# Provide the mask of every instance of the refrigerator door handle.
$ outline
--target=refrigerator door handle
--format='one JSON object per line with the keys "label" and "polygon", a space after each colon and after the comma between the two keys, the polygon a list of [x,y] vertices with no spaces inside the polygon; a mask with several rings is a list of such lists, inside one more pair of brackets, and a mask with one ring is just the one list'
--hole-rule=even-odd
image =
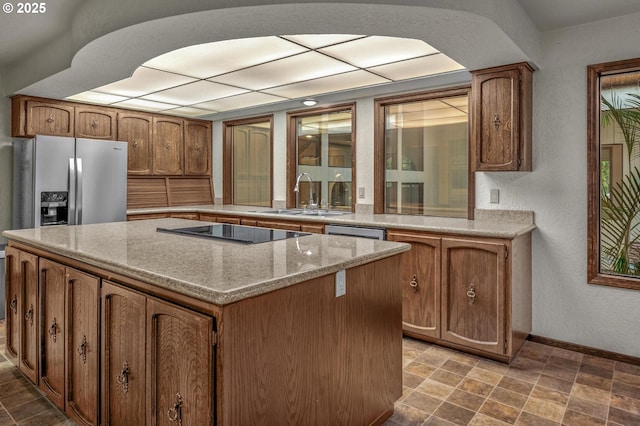
{"label": "refrigerator door handle", "polygon": [[76,225],[76,211],[75,207],[76,195],[76,177],[75,158],[69,158],[69,179],[68,186],[69,190],[68,205],[68,225]]}
{"label": "refrigerator door handle", "polygon": [[83,195],[83,188],[82,183],[83,179],[82,160],[81,158],[77,158],[77,193],[76,197],[77,223],[78,225],[82,224],[82,217]]}

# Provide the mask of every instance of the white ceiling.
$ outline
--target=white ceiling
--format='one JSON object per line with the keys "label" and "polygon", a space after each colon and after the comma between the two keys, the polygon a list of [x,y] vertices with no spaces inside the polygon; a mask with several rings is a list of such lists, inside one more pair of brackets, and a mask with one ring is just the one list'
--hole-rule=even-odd
{"label": "white ceiling", "polygon": [[422,41],[404,38],[340,34],[321,35],[315,34],[258,37],[223,41],[186,47],[163,54],[144,63],[129,78],[68,97],[73,100],[196,117],[232,110],[313,97],[330,93],[424,77],[462,70],[464,67]]}

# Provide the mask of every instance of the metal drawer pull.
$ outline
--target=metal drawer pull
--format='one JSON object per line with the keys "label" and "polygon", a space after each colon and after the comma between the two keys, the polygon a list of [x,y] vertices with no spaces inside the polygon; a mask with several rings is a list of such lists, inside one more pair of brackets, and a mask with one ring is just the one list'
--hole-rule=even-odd
{"label": "metal drawer pull", "polygon": [[17,314],[17,297],[15,294],[9,306],[10,308],[14,313],[15,314]]}
{"label": "metal drawer pull", "polygon": [[48,333],[51,337],[54,343],[57,341],[57,322],[56,318],[54,318],[52,323],[48,330]]}
{"label": "metal drawer pull", "polygon": [[50,124],[54,122],[55,121],[53,115],[54,114],[49,114],[49,116],[46,120],[46,122]]}
{"label": "metal drawer pull", "polygon": [[33,324],[33,304],[31,304],[29,309],[25,315],[24,317],[25,321],[29,321],[32,328]]}
{"label": "metal drawer pull", "polygon": [[125,394],[128,393],[129,385],[129,369],[128,362],[125,360],[123,364],[123,368],[121,372],[116,376],[116,380],[118,384],[122,385],[122,389]]}
{"label": "metal drawer pull", "polygon": [[411,287],[414,293],[417,292],[418,287],[417,276],[414,274],[412,279],[409,284]]}
{"label": "metal drawer pull", "polygon": [[176,422],[180,425],[182,425],[182,397],[180,393],[176,393],[177,401],[173,406],[173,407],[169,409],[167,413],[168,417],[171,422]]}
{"label": "metal drawer pull", "polygon": [[475,301],[476,295],[476,291],[475,284],[471,283],[473,284],[470,284],[469,289],[466,294],[469,299],[469,304],[473,304]]}
{"label": "metal drawer pull", "polygon": [[86,364],[87,352],[86,350],[87,346],[86,336],[84,334],[82,340],[82,341],[80,346],[78,347],[76,351],[79,356],[80,354],[83,364]]}
{"label": "metal drawer pull", "polygon": [[498,131],[501,124],[502,124],[499,116],[496,112],[494,115],[493,122],[493,124],[495,128],[496,131]]}

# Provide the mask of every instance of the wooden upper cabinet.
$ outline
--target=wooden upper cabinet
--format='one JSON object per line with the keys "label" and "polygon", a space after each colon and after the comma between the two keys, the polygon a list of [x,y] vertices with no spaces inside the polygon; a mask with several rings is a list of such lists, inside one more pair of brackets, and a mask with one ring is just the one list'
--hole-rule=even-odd
{"label": "wooden upper cabinet", "polygon": [[506,323],[505,316],[507,309],[506,304],[506,280],[507,274],[506,259],[507,249],[505,244],[442,238],[442,338],[447,341],[488,352],[504,355],[507,350]]}
{"label": "wooden upper cabinet", "polygon": [[474,148],[472,151],[475,156],[475,171],[532,171],[531,150],[532,102],[532,69],[526,62],[511,65],[481,70],[472,72],[472,110],[471,143]]}
{"label": "wooden upper cabinet", "polygon": [[184,146],[185,150],[184,159],[184,175],[203,175],[207,176],[211,174],[211,143],[212,135],[210,122],[190,120],[184,120]]}
{"label": "wooden upper cabinet", "polygon": [[129,112],[120,112],[117,116],[118,123],[117,140],[128,142],[128,173],[132,175],[147,175],[151,174],[152,166],[152,134],[153,124],[152,116],[148,114]]}
{"label": "wooden upper cabinet", "polygon": [[[13,136],[24,137],[32,137],[36,135],[47,135],[69,137],[74,137],[74,123],[75,115],[73,106],[63,102],[51,101],[27,100],[24,104],[25,111],[24,130],[22,129],[22,125],[18,124],[18,134],[13,134]],[[21,123],[20,117],[16,119]]]}
{"label": "wooden upper cabinet", "polygon": [[183,175],[183,162],[184,142],[183,125],[184,121],[181,119],[162,116],[153,116],[153,158],[152,162],[154,175]]}
{"label": "wooden upper cabinet", "polygon": [[440,249],[441,239],[437,237],[430,237],[415,233],[405,233],[393,231],[389,231],[387,235],[389,240],[394,241],[410,243],[412,247],[410,251],[402,254],[402,274],[401,278],[403,298],[403,330],[414,336],[440,338]]}
{"label": "wooden upper cabinet", "polygon": [[116,140],[117,118],[117,114],[115,109],[92,106],[78,106],[75,107],[75,137],[80,138],[100,139],[111,140]]}

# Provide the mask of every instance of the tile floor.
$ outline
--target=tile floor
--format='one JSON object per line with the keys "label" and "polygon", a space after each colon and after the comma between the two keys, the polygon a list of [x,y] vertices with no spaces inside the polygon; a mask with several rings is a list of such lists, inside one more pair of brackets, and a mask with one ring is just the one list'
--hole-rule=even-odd
{"label": "tile floor", "polygon": [[[600,425],[640,425],[640,367],[539,344],[528,341],[511,366],[411,339],[406,337],[403,341],[403,394],[396,404],[393,416],[385,422],[383,426],[428,425],[532,425],[536,426],[557,425],[577,426]],[[5,334],[4,324],[0,320],[0,425],[74,425],[30,384],[4,356]]]}

